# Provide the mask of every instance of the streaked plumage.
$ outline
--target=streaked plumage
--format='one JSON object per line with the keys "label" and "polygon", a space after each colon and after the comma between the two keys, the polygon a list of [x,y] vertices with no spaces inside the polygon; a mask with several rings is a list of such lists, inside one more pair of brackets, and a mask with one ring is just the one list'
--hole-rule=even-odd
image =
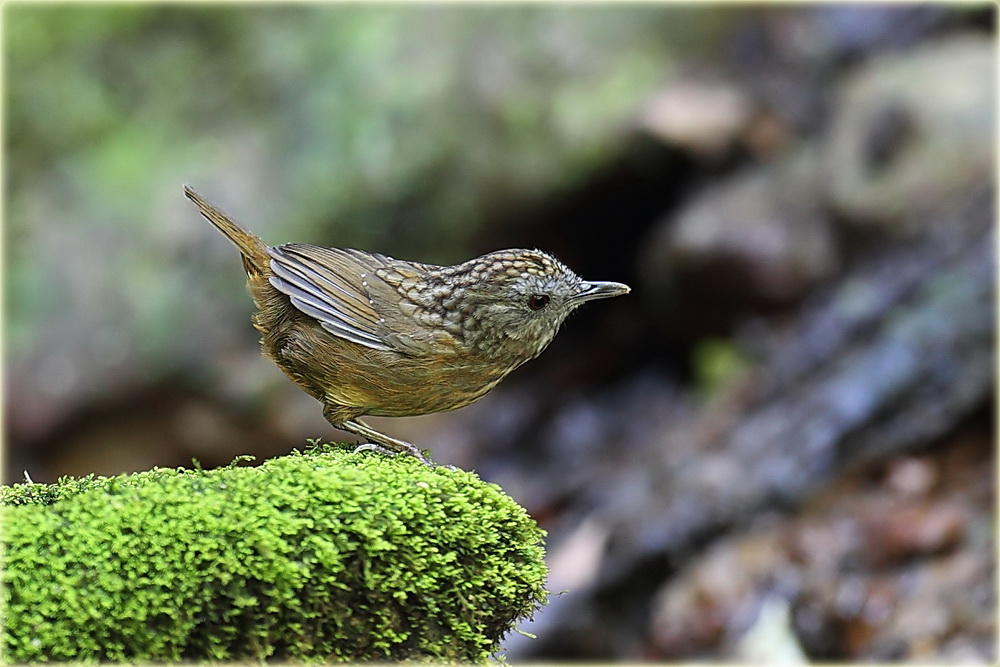
{"label": "streaked plumage", "polygon": [[423,458],[413,446],[375,431],[359,420],[362,415],[397,416],[419,415],[463,407],[483,396],[507,374],[545,349],[570,311],[586,300],[628,293],[625,284],[585,282],[555,258],[541,251],[517,249],[496,251],[454,266],[439,266],[395,259],[381,254],[296,243],[269,247],[187,186],[185,192],[202,214],[239,247],[248,277],[248,286],[258,310],[252,318],[266,354],[297,384],[324,404],[324,414],[333,425]]}

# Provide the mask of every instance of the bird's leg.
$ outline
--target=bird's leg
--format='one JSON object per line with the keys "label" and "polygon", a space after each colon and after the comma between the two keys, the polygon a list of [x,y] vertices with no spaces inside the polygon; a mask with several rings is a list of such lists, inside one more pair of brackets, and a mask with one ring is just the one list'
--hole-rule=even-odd
{"label": "bird's leg", "polygon": [[350,411],[332,402],[327,402],[324,406],[323,414],[332,426],[361,436],[368,441],[355,448],[354,452],[375,451],[388,455],[393,455],[403,452],[413,456],[426,465],[433,467],[432,463],[423,455],[417,447],[410,443],[396,439],[377,431],[355,416],[352,416]]}
{"label": "bird's leg", "polygon": [[384,453],[397,453],[404,452],[413,456],[426,465],[434,467],[432,463],[424,456],[416,446],[408,442],[393,438],[377,431],[357,418],[339,423],[337,427],[363,437],[373,442],[359,446],[355,451],[375,450]]}

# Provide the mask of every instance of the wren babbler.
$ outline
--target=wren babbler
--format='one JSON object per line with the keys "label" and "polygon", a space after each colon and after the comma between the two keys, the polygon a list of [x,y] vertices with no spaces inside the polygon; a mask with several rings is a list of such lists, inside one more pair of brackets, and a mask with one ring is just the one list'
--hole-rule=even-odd
{"label": "wren babbler", "polygon": [[481,398],[510,372],[543,351],[569,313],[585,301],[625,294],[631,289],[622,283],[584,281],[551,255],[537,250],[511,249],[492,252],[454,266],[440,266],[400,260],[379,254],[352,249],[327,248],[299,243],[268,246],[186,185],[184,191],[204,216],[240,249],[249,289],[258,311],[251,317],[265,352],[294,382],[324,405],[324,417],[334,426],[378,444],[358,448],[402,450],[428,462],[414,445],[382,434],[358,419],[363,415],[413,416],[461,408]]}

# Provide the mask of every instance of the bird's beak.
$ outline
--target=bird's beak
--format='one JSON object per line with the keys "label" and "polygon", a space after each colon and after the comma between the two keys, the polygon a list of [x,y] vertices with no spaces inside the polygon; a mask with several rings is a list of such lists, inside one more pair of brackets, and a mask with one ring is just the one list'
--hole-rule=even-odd
{"label": "bird's beak", "polygon": [[584,289],[573,297],[571,301],[582,302],[596,299],[607,298],[627,294],[630,292],[630,287],[624,284],[615,282],[594,281],[584,282]]}

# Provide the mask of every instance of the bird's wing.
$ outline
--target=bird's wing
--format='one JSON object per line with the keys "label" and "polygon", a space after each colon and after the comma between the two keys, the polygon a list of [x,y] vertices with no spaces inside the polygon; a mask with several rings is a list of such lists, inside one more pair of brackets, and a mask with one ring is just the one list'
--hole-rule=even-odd
{"label": "bird's wing", "polygon": [[371,257],[371,261],[366,262],[363,257],[345,250],[325,248],[306,244],[288,244],[269,248],[271,275],[270,283],[281,292],[287,295],[297,309],[315,319],[329,332],[346,340],[377,350],[393,349],[382,338],[384,329],[365,284],[379,263],[376,255]]}
{"label": "bird's wing", "polygon": [[326,248],[307,244],[288,244],[269,248],[272,285],[290,298],[292,304],[301,312],[316,319],[326,331],[343,339],[377,350],[391,350],[415,356],[441,350],[443,341],[400,310],[401,296],[397,287],[379,277],[390,266],[393,277],[402,273],[411,279],[419,279],[421,270],[438,267],[399,261],[379,254],[349,249]]}

